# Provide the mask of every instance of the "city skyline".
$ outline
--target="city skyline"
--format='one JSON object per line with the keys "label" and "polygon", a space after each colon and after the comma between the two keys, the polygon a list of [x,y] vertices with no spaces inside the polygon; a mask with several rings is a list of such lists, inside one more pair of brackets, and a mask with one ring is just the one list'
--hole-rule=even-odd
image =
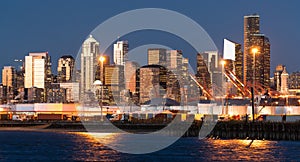
{"label": "city skyline", "polygon": [[[283,64],[287,66],[287,71],[292,72],[300,69],[297,63],[296,59],[288,59],[295,55],[298,39],[299,41],[297,30],[300,24],[294,21],[297,16],[293,14],[296,10],[295,5],[291,5],[292,1],[289,5],[276,1],[271,4],[264,2],[220,2],[225,8],[214,6],[212,2],[198,3],[201,6],[208,6],[199,11],[196,7],[191,7],[194,3],[179,4],[181,3],[174,3],[170,4],[166,2],[160,3],[151,2],[153,7],[165,8],[180,12],[192,18],[205,29],[215,42],[218,48],[219,52],[222,52],[222,44],[223,38],[227,38],[241,44],[243,39],[242,32],[243,34],[242,16],[257,13],[261,16],[262,30],[270,39],[273,46],[271,48],[272,57],[271,62],[271,73],[274,71],[277,64]],[[3,36],[0,40],[3,47],[1,47],[1,53],[5,54],[5,61],[0,61],[1,67],[5,66],[9,66],[14,59],[20,59],[29,52],[40,51],[48,51],[53,60],[57,60],[62,54],[70,54],[75,58],[82,43],[92,29],[100,23],[111,16],[127,10],[145,7],[149,7],[148,3],[137,3],[130,5],[126,8],[118,6],[112,11],[108,11],[107,9],[101,10],[101,16],[91,16],[87,18],[88,14],[80,13],[76,14],[79,22],[88,22],[82,27],[73,21],[75,19],[67,19],[75,12],[71,9],[70,13],[65,13],[63,18],[58,16],[54,19],[49,17],[50,15],[43,12],[39,16],[34,13],[29,5],[33,2],[23,4],[24,8],[20,8],[9,2],[3,2],[1,6],[7,7],[0,11],[2,16]],[[216,8],[215,14],[204,14],[211,6]],[[26,28],[26,31],[21,33],[19,31],[21,26],[26,26],[31,23],[33,28]],[[62,3],[57,9],[57,15],[61,14],[66,3]],[[283,12],[278,13],[272,10],[278,6],[282,6]],[[47,10],[51,10],[55,2],[47,2]],[[8,36],[14,38],[14,44],[19,48],[10,48],[12,43]],[[41,10],[45,4],[43,4],[35,3],[37,10]],[[139,44],[128,39],[133,48]],[[18,12],[14,13],[10,13],[9,8],[15,8]],[[57,26],[53,26],[53,22],[56,20],[61,23]],[[78,8],[78,2],[74,1],[74,9]],[[285,18],[280,20],[285,23],[278,23],[276,18]],[[108,6],[113,5],[107,1],[104,5]],[[9,32],[12,25],[15,32]],[[87,9],[88,12],[95,13],[91,9]],[[291,57],[282,57],[283,53]],[[182,48],[184,54],[189,52]],[[88,8],[94,6],[84,4]],[[58,62],[53,61],[54,67]],[[266,5],[275,6],[266,8]],[[225,30],[220,30],[221,25]],[[12,17],[16,21],[10,21]],[[62,32],[66,34],[56,35]],[[17,22],[23,25],[16,25]],[[185,7],[189,8],[188,12],[185,8]],[[20,13],[24,13],[24,18]],[[32,37],[27,37],[29,33]],[[73,28],[69,28],[71,24]],[[282,32],[283,28],[286,32]],[[36,20],[40,20],[38,23]]]}

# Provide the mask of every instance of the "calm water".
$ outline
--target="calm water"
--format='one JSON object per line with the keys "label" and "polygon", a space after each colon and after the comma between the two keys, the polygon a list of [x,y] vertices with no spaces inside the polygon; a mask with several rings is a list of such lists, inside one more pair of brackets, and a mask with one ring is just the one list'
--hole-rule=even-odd
{"label": "calm water", "polygon": [[29,161],[33,160],[46,161],[130,161],[211,161],[213,160],[218,161],[222,160],[226,161],[233,160],[277,161],[300,161],[300,142],[278,141],[255,141],[250,148],[246,148],[250,141],[246,140],[200,140],[196,138],[182,138],[174,144],[167,148],[158,152],[142,155],[137,155],[125,154],[109,149],[89,135],[85,133],[66,133],[18,131],[0,131],[0,161],[18,161],[22,160]]}

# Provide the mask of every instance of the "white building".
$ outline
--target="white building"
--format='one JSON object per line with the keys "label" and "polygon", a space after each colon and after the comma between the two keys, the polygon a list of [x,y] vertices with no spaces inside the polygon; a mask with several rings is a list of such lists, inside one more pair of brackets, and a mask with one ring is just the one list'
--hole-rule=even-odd
{"label": "white building", "polygon": [[286,68],[285,66],[281,75],[281,93],[286,94],[288,94],[288,81],[289,75],[286,70]]}
{"label": "white building", "polygon": [[113,53],[114,63],[117,65],[124,65],[126,60],[127,60],[128,46],[128,42],[126,41],[117,41],[116,45],[115,43],[114,46]]}
{"label": "white building", "polygon": [[30,88],[34,87],[39,88],[45,88],[45,83],[47,82],[47,78],[50,74],[51,76],[51,66],[50,57],[48,56],[48,52],[44,52],[40,53],[29,53],[29,56],[25,56],[25,75],[24,84],[25,88]]}
{"label": "white building", "polygon": [[99,42],[90,35],[89,38],[86,39],[82,45],[81,60],[81,71],[80,90],[80,96],[82,100],[86,92],[88,92],[92,90],[94,81],[95,81],[95,76],[97,65],[97,55],[99,55]]}

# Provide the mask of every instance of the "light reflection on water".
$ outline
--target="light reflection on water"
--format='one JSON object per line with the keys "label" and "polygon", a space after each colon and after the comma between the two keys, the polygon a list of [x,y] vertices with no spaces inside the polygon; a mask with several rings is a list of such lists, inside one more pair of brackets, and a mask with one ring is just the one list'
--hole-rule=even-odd
{"label": "light reflection on water", "polygon": [[265,141],[255,140],[249,148],[247,147],[251,141],[249,140],[219,140],[208,139],[200,140],[196,138],[182,138],[174,144],[163,150],[149,154],[138,155],[124,154],[106,147],[103,143],[108,143],[112,141],[121,141],[127,139],[121,134],[98,134],[97,139],[88,133],[81,133],[77,132],[67,133],[63,132],[59,133],[55,132],[46,132],[0,131],[0,161],[80,161],[213,161],[234,161],[238,160],[247,161],[297,161],[300,157],[299,153],[300,149],[300,142],[280,141]]}
{"label": "light reflection on water", "polygon": [[[120,159],[125,160],[137,160],[142,157],[146,159],[149,158],[149,160],[169,160],[178,161],[178,159],[196,161],[200,160],[201,161],[221,161],[235,160],[250,161],[265,161],[292,160],[299,159],[300,157],[298,154],[300,150],[300,142],[278,141],[254,140],[251,144],[251,140],[226,140],[216,139],[218,140],[208,139],[200,140],[196,138],[182,138],[174,144],[167,148],[163,150],[149,154],[141,155],[135,155],[121,154]],[[108,144],[108,143],[125,140],[124,135],[120,134],[97,134],[95,139],[95,134],[83,133],[79,134],[87,136],[95,141]],[[289,150],[289,148],[294,148],[293,150]]]}

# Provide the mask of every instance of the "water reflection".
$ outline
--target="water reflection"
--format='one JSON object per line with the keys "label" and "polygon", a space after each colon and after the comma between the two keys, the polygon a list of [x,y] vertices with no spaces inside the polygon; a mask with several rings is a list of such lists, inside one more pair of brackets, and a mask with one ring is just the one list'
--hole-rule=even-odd
{"label": "water reflection", "polygon": [[[274,153],[272,150],[276,149],[276,143],[278,142],[272,141],[254,140],[253,142],[250,140],[208,140],[204,142],[207,143],[208,150],[212,150],[211,151],[208,156],[211,157],[211,160],[244,160],[249,161],[247,160],[254,161],[273,161],[277,159],[278,158],[274,157]],[[251,146],[249,148],[249,144],[252,142]],[[206,154],[209,152],[205,152]],[[212,154],[215,153],[215,155]]]}
{"label": "water reflection", "polygon": [[121,153],[105,146],[104,144],[113,141],[120,144],[127,139],[123,134],[98,134],[97,138],[94,137],[94,134],[74,132],[72,133],[60,132],[52,132],[8,131],[2,131],[0,134],[0,141],[1,145],[0,150],[0,161],[238,161],[297,161],[300,157],[300,142],[282,141],[269,141],[255,140],[249,148],[247,147],[251,141],[249,140],[220,140],[206,139],[200,140],[197,138],[182,138],[167,148],[160,151],[149,154],[134,155]]}
{"label": "water reflection", "polygon": [[[113,138],[114,134],[110,133],[100,133],[94,134],[83,132],[71,132],[73,133],[68,133],[72,135],[79,138],[74,138],[74,144],[75,142],[77,146],[76,153],[72,159],[76,161],[116,161],[120,160],[120,153],[107,147],[106,146],[107,143],[113,140]],[[100,139],[102,139],[100,144],[99,138]]]}
{"label": "water reflection", "polygon": [[[97,155],[102,158],[100,159],[105,159],[111,157],[111,155],[118,159],[125,160],[137,160],[141,157],[150,158],[149,160],[169,160],[175,158],[188,160],[195,161],[227,161],[231,160],[252,161],[274,161],[280,159],[284,159],[281,153],[285,148],[278,146],[278,142],[274,141],[254,140],[250,147],[246,147],[250,145],[251,140],[219,140],[207,139],[199,140],[196,138],[183,138],[178,141],[174,144],[163,150],[149,154],[141,155],[135,155],[123,154],[113,150],[105,148],[104,144],[110,143],[110,141],[123,143],[121,142],[127,138],[120,134],[104,134],[99,133],[95,134],[85,133],[78,133],[76,134],[86,138],[88,143],[95,143],[91,144],[93,151],[99,151],[92,154]],[[94,148],[98,146],[98,149]]]}

